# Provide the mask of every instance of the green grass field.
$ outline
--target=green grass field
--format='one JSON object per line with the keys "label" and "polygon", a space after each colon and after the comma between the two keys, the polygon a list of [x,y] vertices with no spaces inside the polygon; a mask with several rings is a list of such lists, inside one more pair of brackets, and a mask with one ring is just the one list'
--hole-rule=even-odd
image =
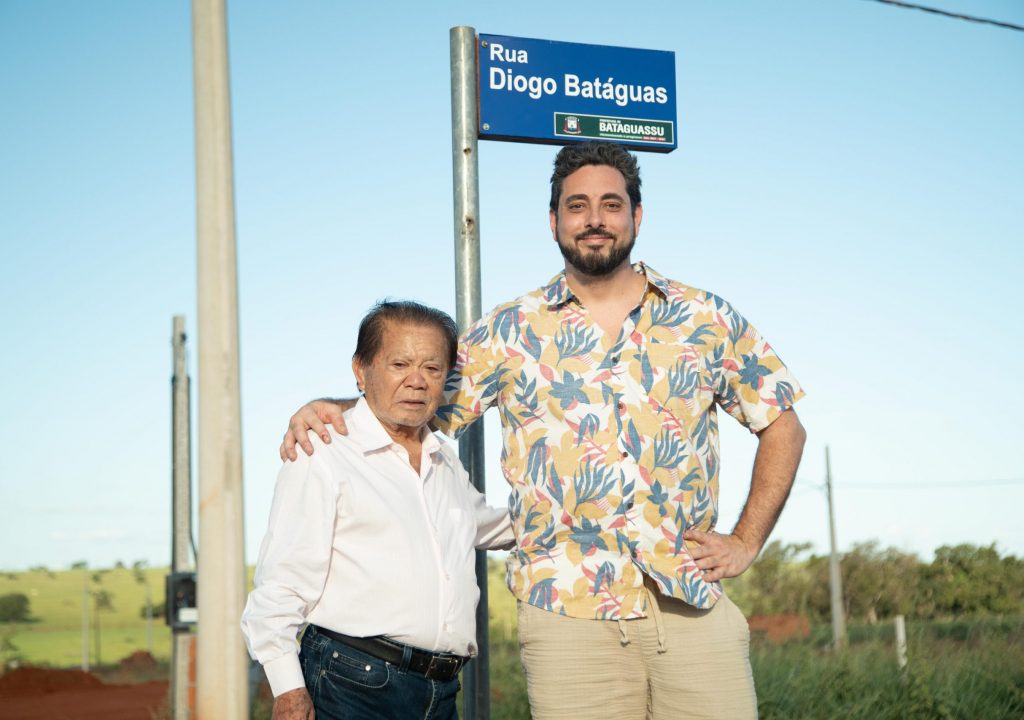
{"label": "green grass field", "polygon": [[[976,618],[946,622],[908,623],[909,666],[902,672],[897,668],[891,624],[850,626],[850,648],[840,656],[828,650],[829,627],[815,627],[810,638],[778,645],[755,641],[751,651],[762,720],[791,719],[895,720],[973,718],[994,720],[1024,717],[1024,618]],[[102,662],[105,666],[147,646],[146,623],[140,612],[145,603],[145,588],[130,569],[103,571],[98,583],[90,581],[94,571],[0,573],[0,595],[18,592],[29,595],[34,623],[0,625],[0,662],[12,660],[58,667],[78,667],[82,652],[81,630],[83,581],[89,579],[90,590],[102,589],[109,593],[112,609],[99,612]],[[494,720],[529,719],[524,680],[519,663],[514,600],[504,586],[501,564],[493,562],[489,579],[492,712]],[[161,616],[153,620],[153,653],[158,660],[168,660],[171,635]],[[165,570],[156,568],[142,571],[155,603],[162,601]],[[253,718],[269,717],[267,706],[253,707]],[[91,643],[90,662],[96,664],[95,643]]]}
{"label": "green grass field", "polygon": [[[90,644],[90,664],[113,664],[135,651],[148,649],[147,622],[140,612],[145,605],[146,589],[131,569],[113,569],[104,571],[80,570],[50,572],[39,570],[12,574],[0,572],[0,594],[23,593],[29,597],[33,623],[0,624],[0,662],[17,658],[23,662],[58,667],[78,667],[82,661],[83,587],[92,592],[105,591],[110,597],[110,608],[98,610],[89,601]],[[152,620],[152,653],[159,660],[168,661],[170,654],[170,632],[161,615]],[[165,569],[153,568],[140,571],[149,587],[153,605],[163,603]],[[96,636],[97,624],[99,629],[98,658]],[[91,579],[98,574],[99,582]]]}

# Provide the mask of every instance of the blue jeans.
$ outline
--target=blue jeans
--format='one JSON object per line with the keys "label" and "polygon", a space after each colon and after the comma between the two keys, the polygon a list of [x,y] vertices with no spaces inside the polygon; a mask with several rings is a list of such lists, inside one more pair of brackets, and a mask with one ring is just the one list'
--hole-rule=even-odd
{"label": "blue jeans", "polygon": [[317,632],[311,625],[302,638],[300,655],[306,686],[313,703],[317,720],[443,720],[458,720],[456,696],[460,686],[458,678],[448,681],[431,680],[407,669],[408,656],[401,666],[397,666],[336,641]]}

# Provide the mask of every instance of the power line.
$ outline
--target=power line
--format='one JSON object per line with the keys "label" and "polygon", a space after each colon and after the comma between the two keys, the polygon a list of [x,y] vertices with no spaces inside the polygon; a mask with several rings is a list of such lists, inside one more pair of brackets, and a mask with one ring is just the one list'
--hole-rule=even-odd
{"label": "power line", "polygon": [[[1024,485],[1024,479],[1019,478],[1015,479],[995,479],[971,481],[945,481],[916,483],[912,482],[903,482],[891,483],[885,482],[869,483],[834,483],[836,489],[965,489],[978,487]],[[803,486],[797,496],[805,494],[811,490],[824,491],[824,485],[815,482],[798,476],[795,481]]]}
{"label": "power line", "polygon": [[1024,479],[996,479],[994,480],[933,482],[913,483],[843,483],[836,486],[842,489],[934,489],[951,488],[966,489],[985,486],[1000,486],[1024,484]]}
{"label": "power line", "polygon": [[1024,26],[1014,24],[1000,21],[955,13],[950,12],[935,8],[904,2],[897,0],[873,0],[876,2],[892,5],[908,9],[913,9],[948,17],[983,24],[987,24],[1014,30],[1019,31],[1024,31]]}

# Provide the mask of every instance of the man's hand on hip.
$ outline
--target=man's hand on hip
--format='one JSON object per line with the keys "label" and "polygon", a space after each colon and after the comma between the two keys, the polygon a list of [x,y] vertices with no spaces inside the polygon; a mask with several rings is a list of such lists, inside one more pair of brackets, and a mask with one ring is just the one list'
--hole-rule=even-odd
{"label": "man's hand on hip", "polygon": [[279,452],[282,461],[295,460],[297,456],[295,445],[299,445],[307,455],[312,455],[313,447],[308,438],[308,431],[313,430],[325,443],[330,444],[330,436],[325,425],[330,424],[341,434],[347,434],[347,429],[341,413],[355,405],[356,400],[336,400],[322,399],[312,401],[301,408],[290,418],[288,430],[285,434]]}
{"label": "man's hand on hip", "polygon": [[307,689],[302,687],[284,693],[274,699],[272,713],[272,720],[315,720],[315,711]]}
{"label": "man's hand on hip", "polygon": [[691,528],[685,531],[684,539],[697,542],[698,546],[689,552],[702,572],[705,581],[714,582],[729,577],[736,577],[746,570],[756,557],[759,548],[750,548],[739,536],[711,531],[707,532]]}

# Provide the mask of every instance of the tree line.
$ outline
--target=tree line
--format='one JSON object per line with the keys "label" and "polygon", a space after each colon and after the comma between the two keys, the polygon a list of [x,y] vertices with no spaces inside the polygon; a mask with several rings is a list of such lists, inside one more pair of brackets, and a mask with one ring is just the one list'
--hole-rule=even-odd
{"label": "tree line", "polygon": [[[934,619],[973,615],[1024,615],[1024,560],[1011,555],[1000,556],[994,544],[987,546],[965,544],[938,547],[932,562],[923,562],[916,555],[870,541],[856,544],[842,556],[840,564],[846,617],[852,620],[873,623],[901,614],[913,619]],[[812,554],[810,544],[794,544],[772,541],[763,551],[752,567],[740,577],[729,581],[727,591],[749,615],[796,613],[806,616],[813,622],[828,622],[831,616],[829,576],[829,556]]]}
{"label": "tree line", "polygon": [[[1001,556],[995,545],[981,546],[966,544],[938,547],[932,562],[924,562],[915,555],[892,547],[882,548],[877,541],[858,543],[840,557],[845,615],[855,621],[874,623],[901,614],[909,618],[925,620],[973,615],[1024,615],[1024,560],[1011,555]],[[727,592],[748,615],[791,613],[803,615],[813,622],[829,622],[831,615],[828,555],[813,555],[811,544],[772,542],[766,546],[754,564],[741,576],[727,581]],[[0,623],[31,622],[30,600],[23,592],[0,596]],[[101,587],[103,570],[93,574],[91,588],[96,610],[112,610],[110,594]],[[136,582],[145,583],[144,560],[131,564]],[[162,607],[152,609],[153,616],[160,617]],[[86,562],[76,563],[74,569],[86,569]],[[139,613],[146,617],[149,612],[144,606]]]}

